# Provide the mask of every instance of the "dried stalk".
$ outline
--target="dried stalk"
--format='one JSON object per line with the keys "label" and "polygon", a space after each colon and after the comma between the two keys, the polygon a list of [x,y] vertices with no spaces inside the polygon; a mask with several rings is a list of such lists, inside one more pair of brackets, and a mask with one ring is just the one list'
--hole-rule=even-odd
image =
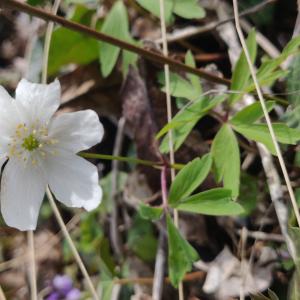
{"label": "dried stalk", "polygon": [[29,274],[30,288],[30,292],[31,300],[37,300],[37,292],[36,273],[35,255],[34,240],[34,234],[32,230],[28,231],[27,232],[28,249],[29,269]]}

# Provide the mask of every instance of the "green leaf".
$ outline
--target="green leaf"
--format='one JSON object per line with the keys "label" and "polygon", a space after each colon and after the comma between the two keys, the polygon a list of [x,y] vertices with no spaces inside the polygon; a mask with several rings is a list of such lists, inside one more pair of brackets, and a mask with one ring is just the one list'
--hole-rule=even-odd
{"label": "green leaf", "polygon": [[[165,18],[166,23],[169,24],[174,20],[173,13],[183,18],[189,19],[193,19],[195,18],[199,19],[205,17],[205,12],[203,8],[199,4],[198,0],[164,0],[164,4]],[[160,4],[159,0],[136,0],[142,7],[150,12],[157,17],[160,18]]]}
{"label": "green leaf", "polygon": [[239,193],[240,177],[240,153],[238,144],[237,139],[234,133],[231,128],[228,124],[224,124],[216,135],[212,144],[212,152],[215,169],[216,178],[217,182],[223,181],[224,187],[232,190],[232,196],[237,197]]}
{"label": "green leaf", "polygon": [[127,242],[128,248],[134,252],[138,257],[147,262],[151,262],[155,259],[157,247],[157,241],[151,221],[146,220],[142,219],[138,214],[134,217],[132,226],[128,232],[128,238]]}
{"label": "green leaf", "polygon": [[278,57],[274,59],[270,59],[263,62],[263,63],[260,67],[257,73],[258,80],[260,80],[269,76],[275,69],[279,67],[281,63],[282,63],[291,55],[296,53],[299,49],[298,50],[300,43],[300,36],[297,36],[289,42]]}
{"label": "green leaf", "polygon": [[232,200],[231,190],[222,188],[217,188],[209,190],[193,195],[181,201],[176,205],[176,209],[183,211],[216,216],[237,215],[244,213],[244,210],[241,205],[236,202]]}
{"label": "green leaf", "polygon": [[174,0],[175,3],[173,8],[173,12],[177,15],[183,18],[188,19],[199,19],[205,17],[206,14],[204,9],[199,5],[199,1],[197,0],[183,0],[185,1],[179,0]]}
{"label": "green leaf", "polygon": [[[187,74],[185,78],[180,75],[176,73],[170,73],[170,92],[173,97],[188,99],[188,100],[193,101],[201,99],[202,89],[200,80],[198,76],[191,74]],[[191,52],[192,51],[188,51],[185,57],[185,64],[192,67],[196,67],[195,61]],[[159,82],[163,85],[165,85],[165,77],[163,71],[158,77]],[[165,92],[167,88],[163,87],[163,91]]]}
{"label": "green leaf", "polygon": [[[138,60],[138,55],[134,53],[124,50],[122,52],[122,69],[123,75],[125,78],[128,72],[130,66],[135,66],[136,64],[137,58]],[[134,43],[133,41],[132,43]]]}
{"label": "green leaf", "polygon": [[205,155],[201,158],[203,159],[197,158],[190,162],[182,169],[180,171],[176,176],[171,186],[168,200],[171,205],[177,202],[181,199],[185,198],[191,194],[204,180],[207,176],[211,168],[212,163],[212,159],[210,154]]}
{"label": "green leaf", "polygon": [[[159,18],[160,18],[160,5],[159,0],[136,0],[138,3],[140,5],[145,9],[151,13],[155,16]],[[165,20],[167,24],[171,23],[173,19],[172,16],[173,4],[173,0],[164,0],[164,4]]]}
{"label": "green leaf", "polygon": [[141,203],[139,206],[138,214],[139,212],[139,214],[142,218],[147,220],[156,221],[160,219],[163,213],[163,209],[161,208],[156,207],[152,207],[148,205]]}
{"label": "green leaf", "polygon": [[173,223],[169,215],[167,215],[168,244],[168,263],[169,275],[171,282],[174,287],[178,287],[179,282],[181,281],[186,273],[192,269],[192,263],[198,259],[198,254],[195,250],[181,235],[178,230]]}
{"label": "green leaf", "polygon": [[[117,1],[113,6],[109,13],[106,17],[102,27],[101,32],[119,39],[132,41],[129,32],[129,24],[127,12],[126,8],[122,1]],[[104,42],[99,42],[99,58],[101,66],[101,71],[104,77],[107,77],[112,71],[116,63],[121,50],[120,48]]]}
{"label": "green leaf", "polygon": [[[214,107],[222,102],[226,99],[226,95],[223,95],[212,98],[204,98],[193,102],[185,107],[177,113],[170,123],[163,127],[156,137],[158,138],[167,133],[172,128],[172,133],[174,149],[176,151],[182,144],[185,140],[188,135],[199,120],[209,112]],[[160,146],[161,153],[165,153],[169,151],[168,136],[165,136]]]}
{"label": "green leaf", "polygon": [[246,173],[242,173],[241,175],[240,188],[239,203],[241,204],[245,211],[244,215],[248,215],[256,208],[259,194],[258,185],[258,181],[256,177],[251,176]]}
{"label": "green leaf", "polygon": [[[63,66],[71,63],[82,64],[87,64],[96,59],[98,54],[97,42],[96,40],[85,35],[62,27],[59,27],[53,31],[49,53],[48,72],[49,75],[54,75]],[[72,21],[86,25],[90,24],[91,18],[94,12],[93,10],[89,10],[83,6],[76,6],[76,9],[72,13],[72,17],[70,18]]]}
{"label": "green leaf", "polygon": [[[252,104],[251,104],[243,109],[237,113],[231,118],[230,123],[236,125],[234,124],[245,123],[249,124],[253,123],[263,117],[264,115],[260,102],[256,102]],[[275,101],[266,101],[266,106],[269,113],[272,110],[275,105]]]}
{"label": "green leaf", "polygon": [[[250,140],[253,140],[257,142],[263,143],[269,150],[273,155],[276,155],[276,152],[267,124],[237,124],[233,126],[234,130],[238,132],[243,135]],[[300,130],[290,128],[286,125],[282,123],[273,123],[273,128],[277,139],[280,143],[287,144],[296,144],[300,139]]]}
{"label": "green leaf", "polygon": [[288,110],[283,117],[288,126],[300,129],[300,56],[299,54],[294,57],[290,67],[290,71],[287,78],[287,89],[288,99],[290,106]]}
{"label": "green leaf", "polygon": [[[263,87],[264,86],[268,86],[268,87],[272,86],[277,79],[281,78],[285,78],[289,73],[289,71],[287,70],[276,70],[278,71],[274,71],[271,73],[258,79],[259,85]],[[249,93],[255,90],[256,88],[251,78],[248,83],[246,87],[244,89],[244,93],[241,94],[243,95]]]}
{"label": "green leaf", "polygon": [[[193,101],[199,99],[201,95],[201,91],[198,90],[194,88],[191,82],[179,75],[171,72],[170,77],[170,90],[171,96],[176,97],[188,99],[188,100]],[[160,73],[159,80],[160,83],[165,84],[164,73]],[[166,91],[165,86],[164,88],[163,86],[162,91]]]}
{"label": "green leaf", "polygon": [[[230,89],[231,90],[237,92],[232,94],[229,97],[229,102],[231,105],[237,101],[242,97],[242,92],[247,85],[250,77],[250,72],[246,57],[244,52],[242,52],[236,64],[233,74],[232,79],[232,83]],[[247,46],[250,56],[252,62],[256,61],[255,60],[257,51],[256,36],[255,30],[252,30],[249,34],[249,35],[246,42]]]}
{"label": "green leaf", "polygon": [[[187,74],[187,76],[192,85],[193,89],[198,95],[196,98],[196,99],[200,97],[202,93],[202,88],[200,79],[198,76],[191,74]],[[189,51],[191,50],[187,51],[185,58],[185,64],[191,67],[196,68],[196,64],[195,60],[191,51]],[[191,98],[190,100],[192,100]]]}

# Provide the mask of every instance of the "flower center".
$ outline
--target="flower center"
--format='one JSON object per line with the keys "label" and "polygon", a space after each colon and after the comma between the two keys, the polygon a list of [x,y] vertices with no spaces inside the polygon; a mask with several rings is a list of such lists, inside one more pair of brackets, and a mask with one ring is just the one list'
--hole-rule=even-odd
{"label": "flower center", "polygon": [[23,148],[29,151],[32,151],[38,148],[40,144],[40,143],[37,139],[33,133],[29,135],[25,138],[24,138],[22,146]]}
{"label": "flower center", "polygon": [[28,161],[31,161],[32,165],[38,165],[39,161],[45,158],[47,154],[56,155],[56,151],[55,146],[58,142],[58,140],[49,138],[47,124],[42,125],[37,121],[35,123],[28,125],[24,123],[21,123],[17,125],[15,130],[11,137],[11,142],[7,145],[9,146],[8,153],[8,157],[15,157],[27,164]]}

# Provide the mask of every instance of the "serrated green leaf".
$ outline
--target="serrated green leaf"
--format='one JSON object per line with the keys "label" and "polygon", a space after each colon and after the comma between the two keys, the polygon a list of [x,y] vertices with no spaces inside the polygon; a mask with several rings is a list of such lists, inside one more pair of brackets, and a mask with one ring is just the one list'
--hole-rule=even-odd
{"label": "serrated green leaf", "polygon": [[185,1],[179,0],[174,0],[174,3],[173,12],[177,15],[183,18],[188,19],[199,19],[204,18],[206,14],[204,9],[199,5],[199,1],[197,0],[183,0]]}
{"label": "serrated green leaf", "polygon": [[232,200],[231,190],[222,188],[216,188],[209,190],[193,195],[181,201],[175,206],[177,210],[183,211],[216,216],[237,215],[244,213],[243,207],[238,203]]}
{"label": "serrated green leaf", "polygon": [[[127,12],[126,8],[122,1],[117,1],[111,9],[109,13],[106,17],[102,27],[101,32],[119,39],[125,40],[131,42],[132,40],[129,33],[129,24]],[[99,46],[99,58],[101,66],[101,72],[104,77],[107,77],[112,71],[116,63],[121,50],[120,48],[104,42],[98,42]]]}
{"label": "serrated green leaf", "polygon": [[211,168],[212,163],[212,159],[210,154],[205,155],[201,158],[203,159],[197,158],[190,162],[182,169],[180,171],[176,176],[171,186],[168,201],[171,205],[177,202],[181,199],[185,198],[191,194],[204,180],[207,176]]}
{"label": "serrated green leaf", "polygon": [[[175,116],[170,123],[163,127],[157,135],[157,139],[158,138],[167,133],[172,128],[172,135],[174,148],[175,152],[182,144],[186,138],[198,121],[210,111],[214,107],[222,102],[226,99],[226,95],[222,95],[211,98],[204,98],[193,102],[185,107],[179,112]],[[160,146],[160,150],[163,154],[169,151],[168,136],[165,136]]]}
{"label": "serrated green leaf", "polygon": [[[243,135],[250,140],[253,140],[257,142],[263,143],[273,155],[276,155],[276,152],[267,124],[237,124],[233,126],[234,130],[238,132]],[[300,130],[290,128],[286,125],[282,123],[273,123],[272,125],[278,142],[285,144],[296,144],[300,139]]]}
{"label": "serrated green leaf", "polygon": [[224,124],[216,135],[212,144],[212,152],[215,169],[216,179],[219,183],[222,179],[223,181],[224,187],[232,190],[232,196],[237,197],[239,193],[240,177],[240,153],[238,144],[237,139],[234,133],[231,128],[228,124]]}
{"label": "serrated green leaf", "polygon": [[[256,102],[244,108],[233,116],[230,121],[231,124],[247,123],[249,124],[253,123],[263,117],[264,115],[260,102]],[[269,113],[272,110],[275,105],[275,101],[266,101],[266,106]]]}
{"label": "serrated green leaf", "polygon": [[[275,71],[271,72],[273,73],[267,74],[259,78],[258,79],[259,84],[261,87],[266,86],[272,86],[276,80],[280,78],[284,78],[289,74],[289,70],[279,70]],[[247,85],[244,89],[244,93],[241,94],[243,95],[249,93],[255,90],[256,89],[255,84],[254,84],[252,79],[250,79]]]}
{"label": "serrated green leaf", "polygon": [[298,50],[300,43],[300,37],[298,36],[291,40],[286,46],[278,57],[274,59],[269,59],[263,62],[259,69],[257,73],[257,77],[259,81],[260,80],[269,76],[274,70],[280,66],[280,64],[284,62],[290,55],[295,54],[299,49]]}
{"label": "serrated green leaf", "polygon": [[171,282],[174,287],[178,287],[179,282],[181,281],[186,273],[192,269],[192,263],[198,259],[198,254],[195,250],[181,235],[178,230],[173,223],[173,222],[168,214],[166,220],[167,218],[168,242],[168,263],[169,275]]}
{"label": "serrated green leaf", "polygon": [[163,209],[161,208],[156,207],[152,207],[148,205],[141,203],[139,206],[138,212],[140,216],[144,219],[154,221],[156,221],[160,219],[163,213]]}
{"label": "serrated green leaf", "polygon": [[[96,40],[85,35],[62,27],[57,27],[54,31],[52,35],[51,43],[49,52],[48,73],[50,75],[54,75],[63,66],[71,63],[82,64],[87,64],[96,59],[98,54],[98,49]],[[78,5],[75,10],[71,12],[70,20],[86,25],[88,25],[94,12],[93,10],[88,10],[86,7]]]}
{"label": "serrated green leaf", "polygon": [[[246,57],[244,52],[242,52],[238,60],[234,69],[232,79],[232,83],[230,89],[231,90],[236,92],[230,95],[228,100],[231,105],[235,103],[237,101],[242,97],[242,93],[244,89],[247,85],[250,77],[250,72]],[[252,30],[249,34],[246,42],[247,46],[250,56],[252,62],[254,62],[256,58],[257,48],[256,39],[256,35],[255,30]]]}

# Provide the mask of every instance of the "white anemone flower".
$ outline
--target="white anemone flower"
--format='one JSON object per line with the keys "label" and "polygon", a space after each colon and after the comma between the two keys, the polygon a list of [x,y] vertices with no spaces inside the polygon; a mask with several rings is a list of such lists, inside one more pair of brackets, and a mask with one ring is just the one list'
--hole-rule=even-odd
{"label": "white anemone flower", "polygon": [[91,110],[87,110],[53,116],[60,104],[61,90],[59,81],[57,80],[50,84],[35,84],[23,79],[17,86],[15,99],[11,98],[4,88],[0,85],[0,169],[7,162],[2,173],[0,198],[2,215],[7,225],[22,230],[35,230],[39,212],[46,189],[48,184],[58,201],[70,207],[82,207],[89,211],[97,207],[101,201],[102,193],[98,180],[98,172],[96,166],[75,154],[89,148],[102,140],[104,130],[96,113]]}

